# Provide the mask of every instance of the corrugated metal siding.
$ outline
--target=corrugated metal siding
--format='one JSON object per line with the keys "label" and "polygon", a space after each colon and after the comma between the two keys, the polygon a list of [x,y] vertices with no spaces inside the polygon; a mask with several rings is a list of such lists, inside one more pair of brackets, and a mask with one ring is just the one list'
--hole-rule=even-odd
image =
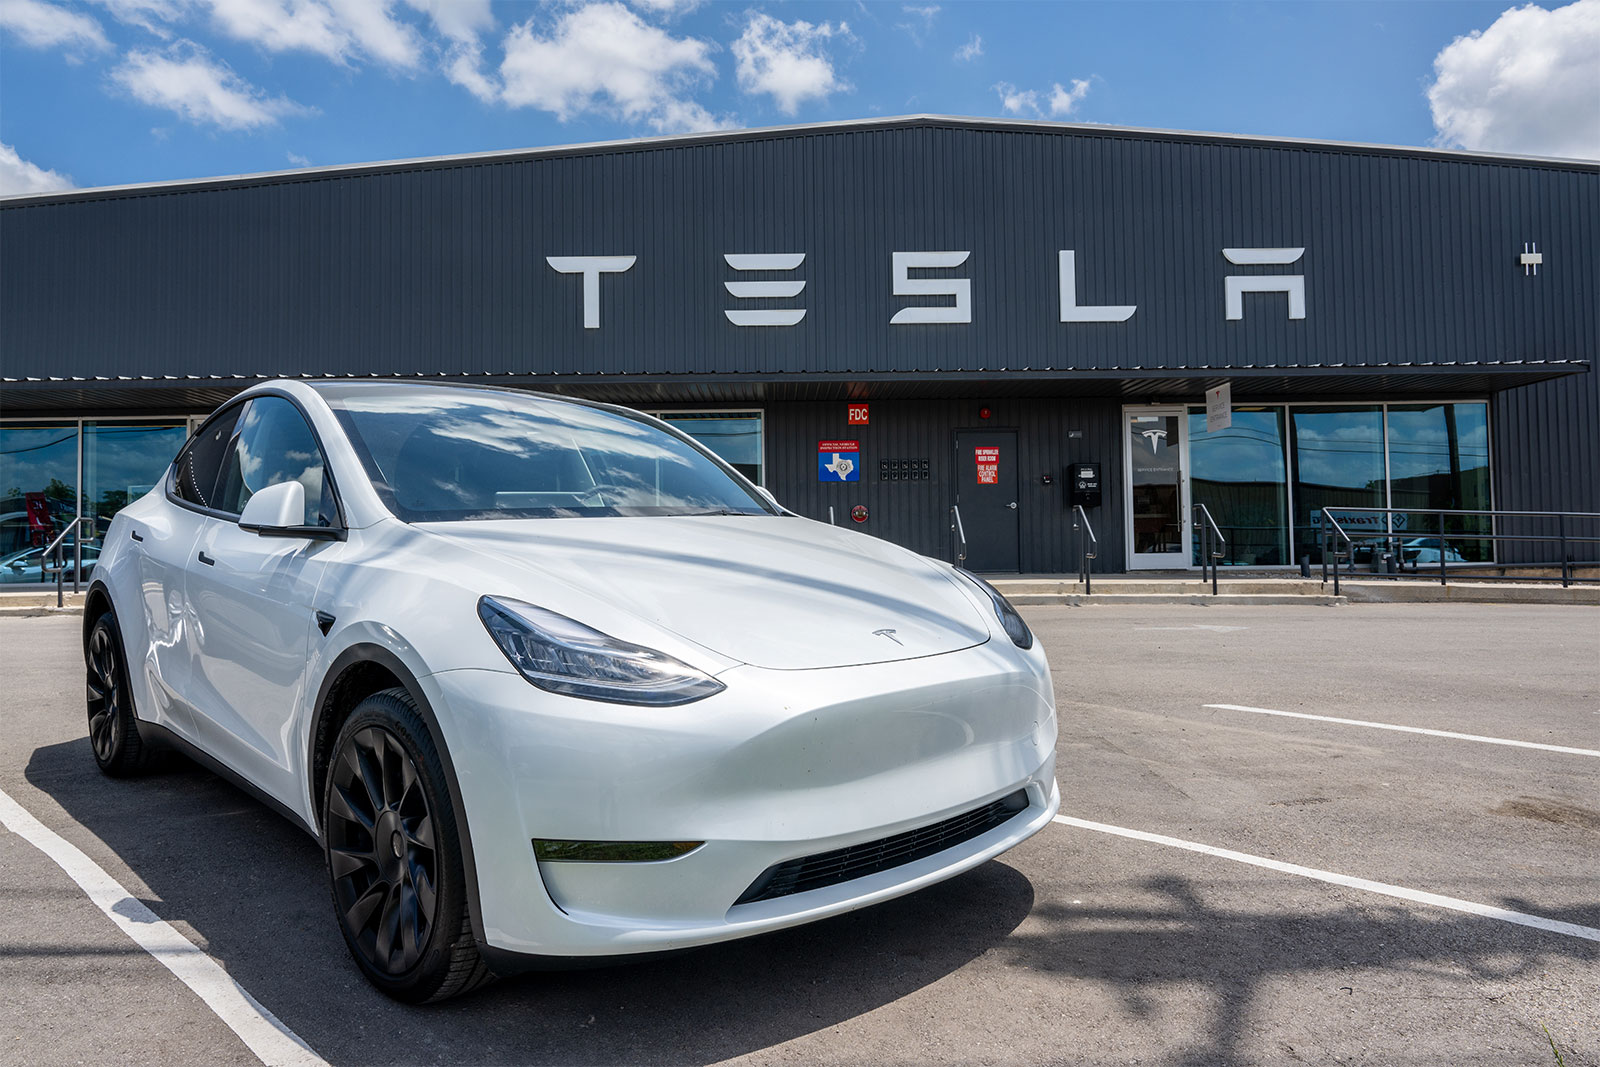
{"label": "corrugated metal siding", "polygon": [[[1322,391],[1426,390],[1419,368],[1461,367],[1439,381],[1439,394],[1484,395],[1497,381],[1483,366],[1595,360],[1600,339],[1600,167],[1112,131],[1006,128],[934,120],[390,169],[0,203],[0,377],[83,379],[175,375],[170,395],[211,397],[253,376],[342,374],[505,375],[648,401],[992,391],[993,425],[1018,425],[1024,467],[1058,471],[1068,459],[1102,458],[1109,500],[1121,500],[1114,406],[1088,396],[1194,397],[1208,379],[1236,377],[1236,397],[1313,399]],[[1600,511],[1600,374],[1498,392],[1494,404],[1497,503],[1504,507]],[[724,319],[727,252],[804,252],[806,320],[794,329],[738,329]],[[892,251],[969,249],[974,311],[971,325],[890,326],[892,313],[919,300],[892,296]],[[948,464],[952,427],[968,425],[976,400],[915,403],[876,456],[922,456]],[[948,504],[947,485],[863,485],[875,532],[944,555],[925,519],[901,527],[914,491],[938,513]],[[1242,323],[1223,318],[1224,276],[1300,272],[1306,276],[1308,319],[1288,321],[1281,295],[1248,296]],[[601,279],[602,329],[581,329],[581,279],[549,270],[545,255],[637,254],[634,270]],[[1060,324],[1056,250],[1077,250],[1079,303],[1139,305],[1126,324]],[[1041,507],[1023,518],[1024,568],[1055,571],[1067,565],[1061,515]],[[812,449],[839,412],[773,406],[770,449]],[[1305,258],[1291,268],[1232,267],[1222,247],[1305,246]],[[825,516],[824,488],[802,481],[779,492]],[[1101,522],[1102,562],[1121,559],[1120,513]],[[1099,383],[1043,382],[1031,375],[1047,368],[1105,375]],[[1101,455],[1073,456],[1064,431],[1076,420]],[[1528,278],[1515,260],[1526,241],[1538,242],[1546,264]],[[33,387],[9,386],[0,404],[13,414]],[[973,374],[984,381],[952,386],[940,374]],[[50,404],[81,394],[46,384]],[[1043,389],[1068,400],[1012,398]],[[1249,368],[1287,371],[1245,382]]]}
{"label": "corrugated metal siding", "polygon": [[[853,526],[849,510],[858,503],[869,507],[869,520],[858,529],[940,559],[954,558],[948,516],[956,497],[955,440],[956,430],[1017,430],[1020,562],[1022,572],[1076,571],[1064,469],[1071,463],[1098,459],[1103,467],[1105,505],[1090,516],[1101,544],[1095,572],[1123,570],[1122,468],[1118,427],[1121,406],[1100,400],[979,399],[871,403],[869,426],[848,426],[845,403],[783,404],[767,410],[767,482],[786,508],[826,522],[831,504],[838,525]],[[858,439],[862,448],[862,479],[856,483],[820,483],[816,475],[816,450],[819,440]],[[930,481],[884,481],[879,478],[880,459],[930,459]],[[992,411],[987,421],[977,415],[983,405]],[[1051,474],[1052,485],[1042,485],[1040,475]],[[1082,438],[1069,438],[1069,431],[1082,431]]]}
{"label": "corrugated metal siding", "polygon": [[[1390,155],[1297,146],[1192,143],[1077,131],[998,131],[930,125],[848,131],[207,188],[136,192],[117,198],[0,207],[0,342],[7,377],[140,374],[473,373],[749,373],[1352,365],[1591,358],[1597,348],[1595,239],[1600,223],[1595,169]],[[740,329],[724,321],[725,251],[804,251],[806,321],[790,329]],[[971,325],[890,326],[893,311],[912,302],[891,294],[892,251],[968,249],[975,315]],[[1290,322],[1281,296],[1248,296],[1244,322],[1223,319],[1222,282],[1228,273],[1305,273],[1308,320]],[[579,328],[580,279],[550,270],[545,255],[637,254],[634,270],[602,279],[602,330]],[[1058,322],[1056,250],[1076,249],[1081,303],[1136,303],[1140,311],[1122,325]],[[1224,246],[1305,246],[1295,268],[1233,268],[1220,255]],[[1515,257],[1527,240],[1539,241],[1548,265],[1538,278],[1524,278]]]}

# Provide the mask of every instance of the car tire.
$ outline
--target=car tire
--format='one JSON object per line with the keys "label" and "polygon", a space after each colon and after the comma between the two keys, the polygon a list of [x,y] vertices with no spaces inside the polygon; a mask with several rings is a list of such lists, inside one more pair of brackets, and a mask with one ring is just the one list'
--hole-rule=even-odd
{"label": "car tire", "polygon": [[87,718],[91,750],[101,771],[111,777],[124,777],[148,770],[158,754],[139,734],[122,640],[114,613],[108,610],[94,622],[85,644]]}
{"label": "car tire", "polygon": [[409,1004],[441,1001],[478,988],[494,978],[479,954],[471,929],[457,825],[439,753],[410,693],[401,687],[374,693],[359,704],[341,728],[329,761],[322,803],[323,842],[336,919],[353,958],[370,983],[389,996]]}

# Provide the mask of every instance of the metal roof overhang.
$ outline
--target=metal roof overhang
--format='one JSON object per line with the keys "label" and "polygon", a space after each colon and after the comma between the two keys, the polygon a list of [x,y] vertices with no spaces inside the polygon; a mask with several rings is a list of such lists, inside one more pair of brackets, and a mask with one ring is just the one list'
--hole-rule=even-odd
{"label": "metal roof overhang", "polygon": [[[1380,366],[1053,370],[995,370],[821,374],[528,375],[395,375],[399,379],[521,387],[615,403],[645,406],[748,404],[789,401],[1091,397],[1153,403],[1202,400],[1206,388],[1232,381],[1234,403],[1294,400],[1380,399],[1482,396],[1547,380],[1591,371],[1590,361],[1564,360],[1466,364],[1393,364]],[[15,418],[189,414],[209,411],[240,391],[270,377],[223,376],[203,378],[0,379],[0,417]]]}

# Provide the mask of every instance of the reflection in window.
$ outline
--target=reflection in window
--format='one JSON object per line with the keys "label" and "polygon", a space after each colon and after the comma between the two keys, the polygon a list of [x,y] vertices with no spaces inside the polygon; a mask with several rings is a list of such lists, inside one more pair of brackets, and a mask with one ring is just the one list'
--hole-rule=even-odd
{"label": "reflection in window", "polygon": [[[1287,487],[1284,454],[1284,411],[1279,407],[1233,409],[1231,427],[1208,433],[1204,409],[1190,409],[1189,433],[1192,502],[1206,505],[1226,540],[1224,565],[1264,566],[1288,564]],[[1194,563],[1199,566],[1199,543],[1196,539]]]}
{"label": "reflection in window", "polygon": [[297,481],[304,487],[303,526],[334,526],[337,516],[320,449],[303,416],[292,403],[278,396],[265,396],[250,400],[239,423],[234,446],[224,461],[217,485],[215,507],[237,516],[256,492],[282,482]]}
{"label": "reflection in window", "polygon": [[182,420],[158,424],[135,424],[112,422],[85,422],[83,439],[84,514],[96,517],[98,530],[103,534],[115,514],[159,484],[167,468],[187,437],[187,426]]}
{"label": "reflection in window", "polygon": [[1383,414],[1380,405],[1350,406],[1297,408],[1291,412],[1291,447],[1294,459],[1294,482],[1296,555],[1310,555],[1313,562],[1320,562],[1318,535],[1321,509],[1326,508],[1349,533],[1384,531],[1384,516],[1341,511],[1350,508],[1381,508],[1386,507]]}
{"label": "reflection in window", "polygon": [[658,416],[709,449],[755,484],[762,485],[762,429],[760,413],[733,412],[715,413],[669,413]]}
{"label": "reflection in window", "polygon": [[1180,465],[1181,453],[1180,423],[1176,416],[1158,415],[1131,415],[1128,420],[1134,552],[1144,554],[1182,553],[1185,518],[1182,514]]}
{"label": "reflection in window", "polygon": [[0,583],[39,582],[46,579],[40,568],[42,550],[77,514],[77,425],[19,424],[0,428]]}
{"label": "reflection in window", "polygon": [[1401,552],[1406,561],[1423,565],[1439,563],[1441,551],[1445,562],[1479,562],[1493,558],[1489,541],[1453,539],[1450,534],[1489,533],[1491,523],[1487,517],[1444,517],[1445,545],[1438,545],[1440,519],[1428,510],[1488,510],[1490,505],[1487,405],[1480,403],[1389,406],[1388,411],[1389,465],[1392,508],[1417,510],[1394,516],[1394,532],[1403,537]]}

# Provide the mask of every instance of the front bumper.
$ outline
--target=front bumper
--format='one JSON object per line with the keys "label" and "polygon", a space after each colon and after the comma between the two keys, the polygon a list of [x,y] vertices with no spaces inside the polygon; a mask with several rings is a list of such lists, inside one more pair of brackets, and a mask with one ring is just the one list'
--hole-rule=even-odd
{"label": "front bumper", "polygon": [[[572,699],[542,692],[510,672],[470,669],[441,672],[423,680],[450,749],[473,842],[483,934],[492,949],[535,956],[584,957],[667,951],[779,929],[876,903],[940,881],[998,855],[1042,829],[1060,806],[1053,772],[1056,725],[1049,672],[1042,655],[994,641],[961,652],[893,663],[809,671],[777,671],[741,665],[719,676],[729,688],[712,698],[678,708],[648,709]],[[1021,789],[1028,805],[1003,823],[943,851],[836,885],[740,904],[739,897],[773,864],[896,836],[970,811]],[[676,859],[647,863],[538,863],[532,839],[592,841],[705,841],[703,846]]]}

